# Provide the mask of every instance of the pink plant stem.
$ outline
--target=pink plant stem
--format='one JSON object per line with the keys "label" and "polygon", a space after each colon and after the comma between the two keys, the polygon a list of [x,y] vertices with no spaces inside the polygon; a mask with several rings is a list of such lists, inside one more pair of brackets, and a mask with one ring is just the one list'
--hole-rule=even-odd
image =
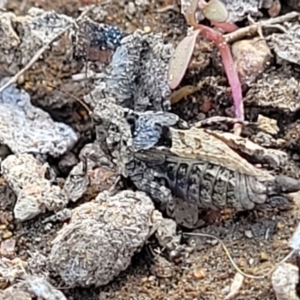
{"label": "pink plant stem", "polygon": [[240,28],[236,25],[232,23],[222,22],[220,22],[210,21],[213,26],[214,24],[214,26],[223,30],[228,33],[230,33],[235,31]]}
{"label": "pink plant stem", "polygon": [[229,45],[226,42],[222,34],[215,30],[202,24],[198,24],[196,28],[201,30],[200,34],[201,34],[207,39],[215,43],[221,55],[222,60],[224,67],[225,72],[232,91],[232,95],[235,109],[235,114],[236,118],[242,121],[244,120],[244,109],[242,97],[242,90],[240,81],[234,63]]}

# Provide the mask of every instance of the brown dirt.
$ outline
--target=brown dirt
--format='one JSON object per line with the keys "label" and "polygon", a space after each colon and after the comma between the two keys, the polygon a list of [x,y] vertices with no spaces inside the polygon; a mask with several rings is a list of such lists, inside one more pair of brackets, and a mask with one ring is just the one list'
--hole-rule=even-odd
{"label": "brown dirt", "polygon": [[[223,299],[228,290],[236,271],[232,266],[221,245],[211,239],[204,237],[186,240],[190,253],[176,262],[172,276],[165,278],[160,278],[153,271],[153,265],[145,250],[135,256],[131,267],[120,275],[118,279],[107,286],[98,288],[63,290],[69,300],[139,299],[204,300]],[[288,242],[299,221],[299,214],[297,204],[292,210],[286,211],[276,210],[242,214],[228,218],[201,230],[215,235],[222,239],[238,266],[247,273],[257,275],[266,273],[289,252]],[[145,11],[138,12],[131,20],[125,13],[122,4],[127,1],[110,0],[111,4],[106,8],[109,13],[105,21],[111,24],[115,24],[130,32],[137,28],[145,29],[148,25],[152,31],[163,32],[166,39],[177,42],[185,35],[186,27],[182,16],[174,12],[154,13],[154,8],[163,7],[172,1],[151,1],[151,6]],[[70,76],[81,69],[82,65],[74,62],[66,66],[59,57],[64,57],[67,50],[63,48],[55,49],[60,55],[47,55],[48,60],[39,61],[36,66],[26,73],[20,85],[30,92],[33,100],[37,102],[53,92],[44,82],[50,83],[80,97],[87,92],[81,87],[74,91],[74,86],[66,87],[70,82]],[[45,228],[38,218],[20,225],[13,223],[12,210],[12,203],[0,203],[2,223],[0,230],[0,242],[11,235],[17,242],[16,252],[12,255],[26,259],[29,251],[49,251],[49,243],[61,224],[55,224],[50,230]],[[186,119],[201,119],[206,116],[227,114],[225,109],[231,106],[229,96],[219,96],[212,101],[215,91],[210,91],[195,94],[187,99],[180,107],[181,115]],[[33,0],[24,1],[10,0],[7,8],[19,14],[25,14],[27,9],[32,6],[37,5],[45,9],[54,9],[59,12],[74,16],[79,16],[79,8],[85,1],[67,0],[59,1],[55,0],[51,1]],[[217,58],[212,61],[213,68],[206,68],[204,73],[194,73],[195,68],[204,64],[212,47],[209,43],[203,43],[195,53],[195,60],[183,84],[197,82],[203,74],[210,76],[219,75],[215,79],[217,85],[225,90],[227,85],[226,80],[220,69],[220,62]],[[259,299],[274,300],[275,296],[269,278],[257,280],[245,278],[244,282],[236,299],[251,300]],[[222,106],[212,105],[212,109],[201,111],[202,104],[197,99],[222,103]],[[59,116],[52,112],[56,119],[64,118]],[[36,71],[43,65],[43,72]],[[291,174],[298,178],[299,174]]]}

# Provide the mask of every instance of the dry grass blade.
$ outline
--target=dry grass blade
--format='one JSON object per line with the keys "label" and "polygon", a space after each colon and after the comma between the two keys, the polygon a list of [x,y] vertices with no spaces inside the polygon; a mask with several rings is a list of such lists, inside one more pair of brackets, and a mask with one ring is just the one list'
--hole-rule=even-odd
{"label": "dry grass blade", "polygon": [[237,265],[233,259],[228,249],[221,239],[213,235],[204,233],[184,233],[185,236],[192,236],[207,237],[216,239],[221,245],[226,254],[229,259],[231,264],[237,272],[244,276],[245,277],[253,279],[262,279],[265,277],[264,275],[260,276],[252,276],[254,275],[244,273]]}
{"label": "dry grass blade", "polygon": [[174,91],[171,97],[171,104],[173,105],[179,102],[184,98],[192,94],[200,89],[198,86],[186,85],[188,86],[184,86],[178,90]]}
{"label": "dry grass blade", "polygon": [[48,84],[46,85],[52,88],[57,90],[63,94],[70,97],[79,103],[80,103],[81,106],[87,111],[89,115],[92,115],[92,111],[84,101],[77,97],[69,93],[67,93],[63,91],[57,87],[54,86],[50,84]]}
{"label": "dry grass blade", "polygon": [[238,294],[241,287],[243,283],[244,277],[242,274],[238,273],[236,273],[231,286],[229,294],[225,297],[225,300],[233,299]]}
{"label": "dry grass blade", "polygon": [[180,83],[183,77],[191,59],[198,34],[200,33],[200,29],[196,30],[194,30],[191,34],[191,35],[186,36],[178,45],[171,60],[170,61],[168,79],[169,77],[169,84],[171,89],[175,89]]}
{"label": "dry grass blade", "polygon": [[220,239],[216,236],[210,234],[204,233],[183,233],[184,236],[193,236],[204,237],[213,238],[217,240],[221,245],[227,256],[230,261],[231,264],[238,273],[247,278],[254,279],[263,279],[271,275],[277,267],[285,262],[292,257],[295,252],[295,250],[293,250],[285,257],[270,270],[266,273],[262,275],[257,276],[245,273],[240,269],[233,259],[228,249],[222,240]]}

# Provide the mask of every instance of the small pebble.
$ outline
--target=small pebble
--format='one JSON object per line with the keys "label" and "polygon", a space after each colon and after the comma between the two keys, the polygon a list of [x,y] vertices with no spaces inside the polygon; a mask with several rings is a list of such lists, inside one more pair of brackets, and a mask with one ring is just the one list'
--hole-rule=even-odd
{"label": "small pebble", "polygon": [[197,117],[198,122],[199,121],[202,121],[206,119],[206,115],[203,113],[199,113]]}
{"label": "small pebble", "polygon": [[151,28],[150,26],[145,26],[144,29],[145,34],[146,33],[150,33],[152,29]]}
{"label": "small pebble", "polygon": [[15,239],[7,239],[1,243],[0,250],[0,254],[3,255],[7,255],[13,253],[15,251],[16,241]]}
{"label": "small pebble", "polygon": [[[229,278],[229,273],[221,273],[217,275],[216,278],[216,279],[221,280],[223,280]],[[228,293],[229,291],[229,286],[228,288]]]}
{"label": "small pebble", "polygon": [[17,80],[18,85],[20,85],[24,84],[25,80],[24,75],[20,75]]}
{"label": "small pebble", "polygon": [[211,240],[210,243],[210,244],[214,246],[218,244],[219,243],[218,240],[214,239],[215,240]]}
{"label": "small pebble", "polygon": [[299,154],[295,153],[294,153],[292,157],[293,160],[298,161],[300,160],[300,158]]}
{"label": "small pebble", "polygon": [[147,277],[143,277],[142,279],[141,277],[141,284],[143,284],[147,282],[148,280],[148,278]]}
{"label": "small pebble", "polygon": [[268,261],[269,259],[269,255],[267,253],[263,252],[261,252],[260,256],[260,260],[263,261]]}
{"label": "small pebble", "polygon": [[241,40],[232,44],[232,50],[235,66],[237,70],[242,82],[248,85],[254,82],[259,75],[266,69],[268,65],[267,63],[271,58],[271,53],[270,49],[265,41],[258,38],[251,39]]}
{"label": "small pebble", "polygon": [[3,290],[9,286],[9,282],[6,280],[0,280],[0,290]]}
{"label": "small pebble", "polygon": [[212,106],[212,102],[210,101],[204,101],[201,106],[200,108],[201,112],[206,113],[207,113],[211,110]]}
{"label": "small pebble", "polygon": [[131,16],[135,14],[136,10],[135,5],[133,2],[129,2],[127,7],[127,11]]}
{"label": "small pebble", "polygon": [[277,227],[278,230],[283,230],[285,228],[285,224],[280,222],[278,222]]}
{"label": "small pebble", "polygon": [[279,300],[295,300],[299,299],[296,294],[296,284],[298,283],[299,277],[298,273],[299,273],[298,267],[288,263],[284,263],[280,265],[279,265],[272,275],[272,285],[276,295],[276,299]]}
{"label": "small pebble", "polygon": [[7,230],[3,232],[2,235],[3,239],[8,239],[12,237],[13,233],[11,231]]}
{"label": "small pebble", "polygon": [[194,275],[196,279],[201,279],[205,278],[206,274],[205,269],[201,268],[195,268],[194,271]]}
{"label": "small pebble", "polygon": [[268,10],[268,14],[272,17],[274,17],[278,16],[281,10],[281,4],[279,0],[274,0],[272,5],[271,6]]}
{"label": "small pebble", "polygon": [[186,247],[185,250],[187,253],[191,253],[196,249],[193,247]]}
{"label": "small pebble", "polygon": [[148,281],[153,282],[156,280],[156,277],[152,275],[148,277]]}
{"label": "small pebble", "polygon": [[227,295],[230,291],[230,286],[228,286],[224,287],[221,291],[221,292],[223,295]]}
{"label": "small pebble", "polygon": [[251,230],[246,230],[245,232],[245,236],[248,238],[253,238],[253,235]]}

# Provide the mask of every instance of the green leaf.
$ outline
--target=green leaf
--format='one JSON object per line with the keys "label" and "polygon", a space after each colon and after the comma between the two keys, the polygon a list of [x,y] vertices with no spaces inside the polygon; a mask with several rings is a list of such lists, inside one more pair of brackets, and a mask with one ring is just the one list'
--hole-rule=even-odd
{"label": "green leaf", "polygon": [[229,14],[225,6],[221,1],[217,0],[211,0],[202,8],[202,12],[207,19],[211,21],[218,22],[226,22],[227,19]]}
{"label": "green leaf", "polygon": [[201,30],[199,29],[193,31],[190,35],[187,36],[180,42],[175,50],[174,54],[170,61],[169,68],[169,72],[168,76],[170,88],[175,89],[180,83],[185,73],[191,59],[194,49],[197,37]]}

